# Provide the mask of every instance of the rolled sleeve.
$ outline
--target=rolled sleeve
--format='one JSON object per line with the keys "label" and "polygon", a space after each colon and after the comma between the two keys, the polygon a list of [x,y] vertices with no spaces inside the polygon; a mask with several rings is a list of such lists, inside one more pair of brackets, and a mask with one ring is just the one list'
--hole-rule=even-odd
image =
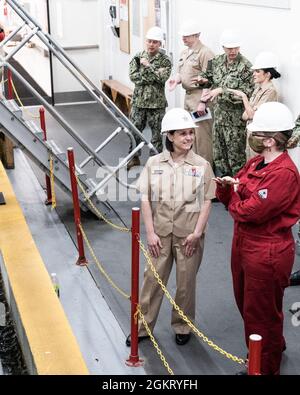
{"label": "rolled sleeve", "polygon": [[141,174],[136,184],[137,189],[139,192],[141,196],[141,200],[144,201],[150,201],[151,193],[150,184],[150,180],[149,173],[150,167],[148,163],[148,161],[143,169]]}

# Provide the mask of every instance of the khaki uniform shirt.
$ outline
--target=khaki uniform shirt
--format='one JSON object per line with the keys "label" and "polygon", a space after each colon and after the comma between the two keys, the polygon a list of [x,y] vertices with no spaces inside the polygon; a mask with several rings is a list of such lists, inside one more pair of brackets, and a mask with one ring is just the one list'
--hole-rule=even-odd
{"label": "khaki uniform shirt", "polygon": [[204,201],[213,199],[215,196],[215,183],[211,180],[214,175],[212,169],[209,163],[201,157],[190,150],[183,163],[179,164],[174,163],[169,151],[165,150],[160,154],[149,158],[138,181],[138,188],[142,196],[142,200],[151,202],[155,232],[160,236],[165,237],[171,233],[178,237],[185,237],[194,231]]}
{"label": "khaki uniform shirt", "polygon": [[269,81],[269,83],[262,87],[261,86],[257,86],[254,91],[251,97],[250,101],[250,105],[255,109],[256,109],[261,105],[264,103],[274,101],[278,101],[278,93],[272,81]]}
{"label": "khaki uniform shirt", "polygon": [[178,67],[178,72],[180,75],[183,89],[185,89],[187,94],[189,94],[189,91],[195,90],[199,90],[200,94],[203,90],[198,88],[192,80],[198,77],[199,73],[206,71],[207,65],[209,60],[211,60],[214,56],[213,52],[199,41],[195,48],[191,50],[187,48],[181,54]]}

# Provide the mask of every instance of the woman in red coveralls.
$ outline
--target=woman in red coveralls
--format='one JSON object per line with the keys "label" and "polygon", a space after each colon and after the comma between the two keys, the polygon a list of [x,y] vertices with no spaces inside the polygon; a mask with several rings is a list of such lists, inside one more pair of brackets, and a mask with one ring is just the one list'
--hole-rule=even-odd
{"label": "woman in red coveralls", "polygon": [[218,199],[226,205],[234,220],[234,230],[231,265],[235,298],[240,312],[244,321],[245,337],[248,346],[249,335],[258,334],[262,336],[262,359],[261,372],[265,375],[279,375],[282,352],[285,348],[285,341],[283,335],[283,317],[282,306],[284,290],[289,284],[289,279],[294,261],[295,245],[291,229],[300,217],[300,183],[299,172],[286,151],[286,145],[291,135],[294,124],[292,114],[286,106],[277,102],[271,102],[261,105],[254,115],[253,122],[247,127],[250,132],[249,143],[252,149],[259,154],[248,161],[246,165],[236,174],[235,178],[228,177],[216,178]]}

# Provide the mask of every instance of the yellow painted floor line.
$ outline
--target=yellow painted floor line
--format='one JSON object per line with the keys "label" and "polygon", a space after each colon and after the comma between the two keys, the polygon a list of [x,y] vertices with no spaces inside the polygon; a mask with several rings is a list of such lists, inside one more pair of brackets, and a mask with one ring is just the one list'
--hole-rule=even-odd
{"label": "yellow painted floor line", "polygon": [[38,374],[88,374],[88,370],[84,361],[76,340],[60,303],[54,291],[50,278],[35,244],[1,162],[0,163],[0,189],[5,195],[6,205],[0,205],[0,247],[4,259],[5,269],[7,273],[12,291],[35,365]]}

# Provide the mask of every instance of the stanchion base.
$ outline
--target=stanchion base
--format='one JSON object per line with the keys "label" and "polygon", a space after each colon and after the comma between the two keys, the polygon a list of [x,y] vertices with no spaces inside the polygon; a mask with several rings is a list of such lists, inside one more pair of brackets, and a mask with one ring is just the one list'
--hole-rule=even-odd
{"label": "stanchion base", "polygon": [[88,265],[88,261],[87,260],[85,257],[79,257],[77,261],[76,260],[76,265],[83,266],[84,266]]}
{"label": "stanchion base", "polygon": [[47,198],[44,203],[45,203],[46,206],[51,205],[52,205],[52,200],[51,200]]}
{"label": "stanchion base", "polygon": [[139,359],[139,357],[135,357],[129,356],[129,360],[128,358],[125,363],[127,366],[134,367],[139,367],[144,365],[144,361],[143,359]]}

